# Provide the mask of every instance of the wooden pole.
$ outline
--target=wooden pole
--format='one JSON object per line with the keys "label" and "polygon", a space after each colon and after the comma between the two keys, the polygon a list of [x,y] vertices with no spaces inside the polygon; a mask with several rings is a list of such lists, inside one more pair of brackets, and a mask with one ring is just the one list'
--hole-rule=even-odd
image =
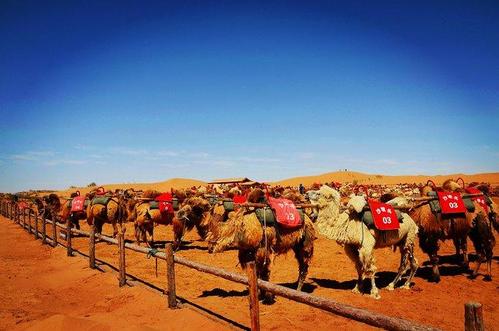
{"label": "wooden pole", "polygon": [[26,229],[26,213],[24,207],[22,210],[22,221],[24,229]]}
{"label": "wooden pole", "polygon": [[42,244],[46,244],[47,243],[46,236],[46,221],[45,216],[46,215],[42,214]]}
{"label": "wooden pole", "polygon": [[256,266],[254,261],[252,261],[247,264],[247,268],[246,268],[248,280],[249,300],[250,309],[251,329],[253,331],[260,331],[259,309],[258,290],[257,277]]}
{"label": "wooden pole", "polygon": [[39,216],[38,214],[34,214],[35,224],[35,239],[39,239],[39,223],[38,225]]}
{"label": "wooden pole", "polygon": [[465,304],[465,331],[481,331],[485,330],[483,318],[482,305],[476,302],[469,302]]}
{"label": "wooden pole", "polygon": [[177,307],[176,296],[175,274],[174,265],[174,260],[173,247],[171,243],[167,243],[165,248],[167,267],[167,280],[168,302],[168,307],[172,309]]}
{"label": "wooden pole", "polygon": [[31,235],[32,231],[32,220],[31,209],[26,209],[25,208],[25,212],[27,210],[28,214],[28,226],[29,232]]}
{"label": "wooden pole", "polygon": [[53,247],[57,247],[58,243],[57,233],[57,229],[55,217],[52,215],[51,214],[52,227],[52,231],[53,239],[52,237],[53,243]]}
{"label": "wooden pole", "polygon": [[95,269],[95,225],[92,225],[91,227],[89,239],[89,266],[91,269]]}
{"label": "wooden pole", "polygon": [[73,256],[72,251],[72,240],[71,225],[71,221],[69,217],[66,221],[66,230],[67,256]]}
{"label": "wooden pole", "polygon": [[121,229],[118,235],[119,256],[119,286],[121,287],[125,285],[126,285],[126,278],[125,251],[125,241],[124,234],[122,230]]}

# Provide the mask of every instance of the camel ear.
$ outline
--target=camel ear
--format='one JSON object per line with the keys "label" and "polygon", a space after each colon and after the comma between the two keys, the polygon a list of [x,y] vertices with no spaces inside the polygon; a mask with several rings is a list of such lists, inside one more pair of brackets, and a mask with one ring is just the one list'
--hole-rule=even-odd
{"label": "camel ear", "polygon": [[348,205],[349,208],[353,208],[357,213],[363,212],[362,211],[367,202],[363,196],[354,196],[349,200]]}

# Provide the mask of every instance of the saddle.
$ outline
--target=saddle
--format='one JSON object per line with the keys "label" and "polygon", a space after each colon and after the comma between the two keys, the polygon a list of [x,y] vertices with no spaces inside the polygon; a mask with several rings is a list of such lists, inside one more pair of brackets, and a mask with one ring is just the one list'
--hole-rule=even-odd
{"label": "saddle", "polygon": [[111,199],[111,197],[107,196],[97,196],[91,201],[91,205],[94,205],[99,204],[104,206],[108,206],[107,205]]}
{"label": "saddle", "polygon": [[429,201],[430,208],[433,214],[438,215],[450,215],[463,214],[467,212],[475,212],[475,207],[472,198],[468,197],[462,197],[461,194],[455,192],[435,191],[431,191],[433,192],[428,192],[428,196],[436,199]]}
{"label": "saddle", "polygon": [[384,203],[372,199],[368,199],[368,209],[363,210],[360,215],[362,222],[370,229],[376,229],[381,231],[396,230],[400,228],[400,224],[404,221],[400,211],[395,209],[391,205]]}

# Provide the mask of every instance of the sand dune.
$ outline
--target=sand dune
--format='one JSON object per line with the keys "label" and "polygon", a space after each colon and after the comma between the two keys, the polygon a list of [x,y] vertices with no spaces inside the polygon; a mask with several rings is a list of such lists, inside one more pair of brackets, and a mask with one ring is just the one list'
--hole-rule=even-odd
{"label": "sand dune", "polygon": [[343,172],[332,172],[319,175],[311,176],[296,177],[282,180],[272,183],[273,185],[296,186],[301,183],[305,185],[311,185],[314,183],[322,183],[334,181],[343,183],[356,181],[360,184],[388,184],[386,185],[402,183],[423,183],[430,179],[434,181],[437,185],[442,183],[447,179],[451,178],[456,179],[460,177],[467,183],[475,181],[480,182],[488,182],[492,184],[499,184],[499,172],[493,173],[485,173],[468,175],[462,174],[436,175],[431,176],[425,175],[412,175],[396,176],[369,174],[347,171],[348,172],[341,171]]}

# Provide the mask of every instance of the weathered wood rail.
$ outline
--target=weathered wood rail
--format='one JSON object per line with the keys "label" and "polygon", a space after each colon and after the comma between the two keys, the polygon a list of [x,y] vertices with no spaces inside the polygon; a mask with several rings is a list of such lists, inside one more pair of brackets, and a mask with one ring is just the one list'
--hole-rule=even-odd
{"label": "weathered wood rail", "polygon": [[[234,282],[248,286],[249,296],[251,330],[260,330],[259,311],[259,305],[257,295],[258,289],[262,289],[282,297],[314,307],[337,315],[373,326],[389,330],[438,330],[438,328],[419,324],[408,320],[387,316],[379,313],[337,302],[331,299],[312,295],[298,291],[263,280],[257,279],[255,265],[252,261],[247,269],[247,276],[230,272],[225,270],[189,260],[174,254],[172,244],[167,244],[164,252],[139,246],[125,242],[124,233],[119,231],[118,239],[95,233],[93,226],[90,232],[70,228],[68,224],[63,224],[40,217],[28,208],[21,211],[12,203],[1,200],[0,207],[1,214],[17,223],[30,233],[33,233],[36,239],[40,238],[38,231],[38,222],[42,221],[42,231],[41,238],[43,243],[47,243],[55,247],[63,244],[57,241],[57,228],[65,234],[68,256],[73,256],[72,239],[73,234],[89,237],[89,261],[90,267],[95,268],[96,239],[117,245],[119,250],[119,286],[126,285],[126,272],[125,253],[127,249],[166,261],[167,267],[167,285],[164,291],[168,299],[167,304],[169,308],[178,308],[175,283],[175,263],[201,272],[209,274]],[[484,325],[481,305],[477,303],[466,303],[465,308],[465,331],[471,331],[484,330]],[[47,223],[52,225],[52,237],[47,235],[46,228]],[[34,226],[30,223],[34,219]]]}

